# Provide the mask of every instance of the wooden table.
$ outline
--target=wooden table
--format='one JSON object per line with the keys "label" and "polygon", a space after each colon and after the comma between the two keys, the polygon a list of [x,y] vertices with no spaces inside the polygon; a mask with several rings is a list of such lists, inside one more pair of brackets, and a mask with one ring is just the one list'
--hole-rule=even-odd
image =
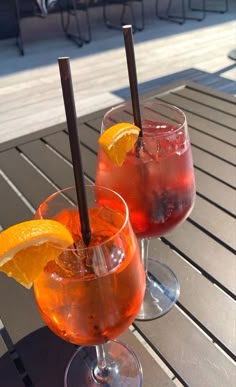
{"label": "wooden table", "polygon": [[[171,267],[180,281],[181,293],[176,306],[168,313],[159,319],[148,322],[138,322],[134,324],[134,333],[127,331],[122,337],[135,350],[143,366],[145,387],[160,387],[177,385],[207,387],[234,387],[236,379],[235,361],[236,343],[236,317],[235,296],[236,290],[235,229],[235,153],[236,105],[235,98],[196,84],[183,81],[145,96],[159,99],[176,105],[185,111],[188,119],[195,169],[197,189],[197,196],[194,209],[189,218],[171,234],[167,235],[161,240],[151,240],[151,252],[153,257],[158,256]],[[75,349],[73,345],[64,342],[52,334],[44,325],[36,308],[32,291],[28,291],[1,273],[0,278],[0,314],[2,322],[0,341],[0,385],[4,387],[32,386],[43,387],[63,387],[63,376],[66,364]],[[66,124],[62,124],[0,145],[0,166],[2,171],[0,175],[0,226],[5,228],[17,222],[32,218],[35,209],[44,198],[56,190],[73,184],[73,176]],[[102,118],[105,110],[86,116],[79,120],[80,124],[83,157],[86,176],[93,181],[95,175],[97,143]]]}

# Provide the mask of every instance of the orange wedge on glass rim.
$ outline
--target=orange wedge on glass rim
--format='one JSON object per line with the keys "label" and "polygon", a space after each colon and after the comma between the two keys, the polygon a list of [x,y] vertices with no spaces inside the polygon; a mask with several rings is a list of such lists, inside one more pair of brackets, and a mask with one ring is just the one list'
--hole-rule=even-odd
{"label": "orange wedge on glass rim", "polygon": [[114,125],[109,128],[103,132],[98,141],[109,158],[112,161],[119,166],[123,164],[127,153],[132,150],[139,136],[140,128],[131,123],[123,122]]}
{"label": "orange wedge on glass rim", "polygon": [[31,287],[34,281],[49,261],[54,260],[59,256],[62,250],[73,244],[73,239],[67,228],[57,221],[44,219],[45,220],[31,220],[14,225],[5,230],[0,233],[0,271],[5,272],[9,277],[13,277],[18,282],[27,288]]}

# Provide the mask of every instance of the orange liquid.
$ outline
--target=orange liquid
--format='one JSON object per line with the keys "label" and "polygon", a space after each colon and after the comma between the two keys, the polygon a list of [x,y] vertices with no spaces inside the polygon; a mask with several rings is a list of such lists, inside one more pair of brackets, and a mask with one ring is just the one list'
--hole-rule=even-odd
{"label": "orange liquid", "polygon": [[[84,272],[77,272],[66,270],[70,267],[78,267],[78,258],[74,259],[70,266],[66,269],[54,261],[49,262],[45,269],[37,279],[34,285],[35,296],[41,315],[50,329],[64,340],[81,345],[94,345],[104,343],[118,336],[127,329],[134,320],[140,308],[143,299],[145,283],[145,276],[138,245],[129,222],[117,237],[106,243],[107,256],[105,259],[110,267],[107,273],[98,275],[96,266],[92,266],[92,250],[81,262],[87,262]],[[118,231],[119,216],[114,212],[113,219],[109,218],[109,224],[99,218],[99,214],[90,217],[93,236],[91,244],[95,245],[103,239],[105,234],[111,229],[114,236],[114,230]],[[62,222],[63,224],[70,211],[63,211]],[[111,265],[111,252],[115,258]],[[73,225],[74,233],[76,228],[74,221]],[[116,262],[119,257],[119,263]],[[56,218],[60,220],[60,216]]]}

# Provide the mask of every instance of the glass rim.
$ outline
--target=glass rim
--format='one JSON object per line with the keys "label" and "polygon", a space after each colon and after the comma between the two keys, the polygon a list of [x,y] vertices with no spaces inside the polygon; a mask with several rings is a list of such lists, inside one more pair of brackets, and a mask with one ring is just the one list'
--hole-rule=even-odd
{"label": "glass rim", "polygon": [[[129,209],[127,204],[121,195],[115,191],[107,187],[94,184],[85,184],[85,188],[93,188],[104,189],[116,195],[120,200],[123,203],[125,211],[125,218],[123,222],[122,221],[122,226],[111,236],[107,238],[102,242],[98,244],[91,246],[75,248],[62,248],[58,247],[58,250],[65,251],[77,252],[87,251],[87,250],[102,246],[106,244],[110,241],[116,238],[122,231],[125,228],[129,221]],[[73,189],[76,190],[74,186],[70,186],[65,188],[64,188],[54,192],[46,198],[44,200],[39,206],[36,211],[35,214],[40,213],[40,215],[39,219],[52,219],[53,221],[53,218],[44,217],[40,212],[40,207],[48,201],[58,196],[58,195]],[[49,244],[53,245],[53,242]],[[76,208],[76,203],[75,206]]]}
{"label": "glass rim", "polygon": [[[148,108],[153,102],[159,106],[163,106],[170,109],[171,110],[176,112],[182,117],[183,121],[177,124],[179,125],[175,127],[173,131],[169,131],[164,133],[153,134],[152,132],[149,136],[149,134],[146,134],[147,137],[154,137],[158,136],[159,138],[164,137],[169,137],[169,136],[174,134],[183,128],[186,128],[187,123],[187,119],[186,115],[183,110],[174,105],[161,101],[153,99],[148,99],[144,101],[140,101],[141,114],[143,108]],[[102,125],[104,128],[106,127],[104,123],[105,121],[111,113],[117,112],[124,107],[130,106],[132,110],[132,102],[133,101],[129,100],[121,103],[115,106],[112,106],[105,114],[102,120]],[[160,114],[158,111],[153,111],[153,113]],[[104,131],[108,129],[108,127],[104,130]]]}

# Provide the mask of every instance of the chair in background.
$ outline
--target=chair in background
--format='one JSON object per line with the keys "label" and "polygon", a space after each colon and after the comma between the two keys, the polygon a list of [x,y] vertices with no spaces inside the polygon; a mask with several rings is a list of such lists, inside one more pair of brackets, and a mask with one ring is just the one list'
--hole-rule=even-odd
{"label": "chair in background", "polygon": [[[100,6],[103,0],[58,0],[57,8],[60,13],[61,17],[61,25],[66,37],[71,40],[75,43],[80,47],[85,43],[89,43],[92,37],[91,30],[91,26],[89,12],[90,7]],[[81,33],[81,26],[80,28],[81,22],[79,16],[80,11],[83,15],[84,13],[83,33]],[[74,32],[72,32],[72,28],[73,28],[72,24],[74,24]]]}
{"label": "chair in background", "polygon": [[23,18],[32,17],[36,17],[45,18],[45,15],[41,13],[41,11],[35,0],[14,0],[14,14],[16,22],[17,27],[16,34],[16,41],[21,55],[24,55],[24,49],[23,38],[21,28],[21,21]]}
{"label": "chair in background", "polygon": [[[143,0],[103,0],[103,16],[105,25],[109,28],[120,29],[123,25],[128,23],[125,19],[125,18],[129,9],[130,20],[129,24],[132,24],[133,29],[134,33],[136,31],[142,31],[144,28],[144,7]],[[108,12],[109,14],[108,9],[115,5],[121,5],[122,7],[120,17],[120,22],[121,23],[117,24],[112,23],[109,19]],[[137,24],[137,19],[135,13],[134,6],[134,2],[139,9],[140,22],[138,23]]]}
{"label": "chair in background", "polygon": [[[133,31],[141,31],[144,27],[144,9],[143,0],[57,0],[52,8],[43,10],[41,4],[35,0],[1,0],[0,8],[1,14],[0,22],[4,20],[4,34],[2,38],[6,37],[15,37],[21,55],[24,55],[24,44],[22,32],[22,19],[29,17],[39,17],[44,18],[46,23],[47,15],[53,13],[58,13],[60,16],[60,21],[62,29],[66,37],[71,40],[80,48],[85,43],[89,43],[92,38],[90,16],[89,14],[90,8],[103,7],[103,18],[105,25],[109,28],[121,28],[123,24],[130,23],[133,27]],[[109,20],[109,16],[108,8],[117,5],[121,5],[120,24],[114,24]],[[136,11],[139,11],[140,20],[137,22]],[[10,23],[5,20],[5,13],[9,19]],[[124,21],[128,15],[130,20]],[[129,15],[126,14],[129,8]],[[113,8],[113,16],[115,14]]]}
{"label": "chair in background", "polygon": [[[228,6],[228,0],[216,0],[218,1],[212,0],[207,0],[207,2],[209,2],[212,4],[210,8],[205,8],[205,11],[208,12],[212,12],[223,13],[227,12],[229,7]],[[192,11],[199,11],[200,9],[195,7],[194,4],[192,7],[193,0],[189,0],[189,6]],[[220,6],[222,3],[222,9],[221,6],[219,8],[219,3],[221,3]],[[216,9],[215,7],[216,5]]]}
{"label": "chair in background", "polygon": [[[190,4],[191,6],[191,0],[188,0],[188,7],[186,7],[192,11],[196,11],[201,13],[201,17],[199,14],[196,16],[191,15],[190,17],[187,13],[187,10],[185,6],[185,0],[169,0],[167,4],[166,10],[164,13],[160,13],[159,8],[159,0],[156,0],[156,6],[155,8],[157,17],[162,20],[167,20],[176,23],[181,24],[185,23],[186,20],[193,20],[200,21],[204,20],[206,12],[206,0],[199,0],[197,1],[201,3],[201,8],[195,9],[191,9]],[[178,13],[172,14],[173,2],[175,3],[174,5],[176,6],[180,5]],[[164,0],[165,4],[167,2]]]}
{"label": "chair in background", "polygon": [[[88,11],[89,4],[87,0],[58,0],[54,8],[47,13],[56,13],[60,14],[60,19],[61,25],[66,37],[71,40],[75,43],[80,47],[85,43],[90,42],[91,38],[91,29]],[[22,19],[29,17],[40,17],[46,19],[46,15],[42,13],[35,0],[12,0],[13,5],[12,8],[12,14],[15,21],[15,30],[14,34],[21,55],[24,55],[24,46],[23,37],[21,29],[21,25]],[[84,37],[81,32],[80,23],[78,13],[78,11],[83,11],[85,15],[85,21],[87,32]]]}

